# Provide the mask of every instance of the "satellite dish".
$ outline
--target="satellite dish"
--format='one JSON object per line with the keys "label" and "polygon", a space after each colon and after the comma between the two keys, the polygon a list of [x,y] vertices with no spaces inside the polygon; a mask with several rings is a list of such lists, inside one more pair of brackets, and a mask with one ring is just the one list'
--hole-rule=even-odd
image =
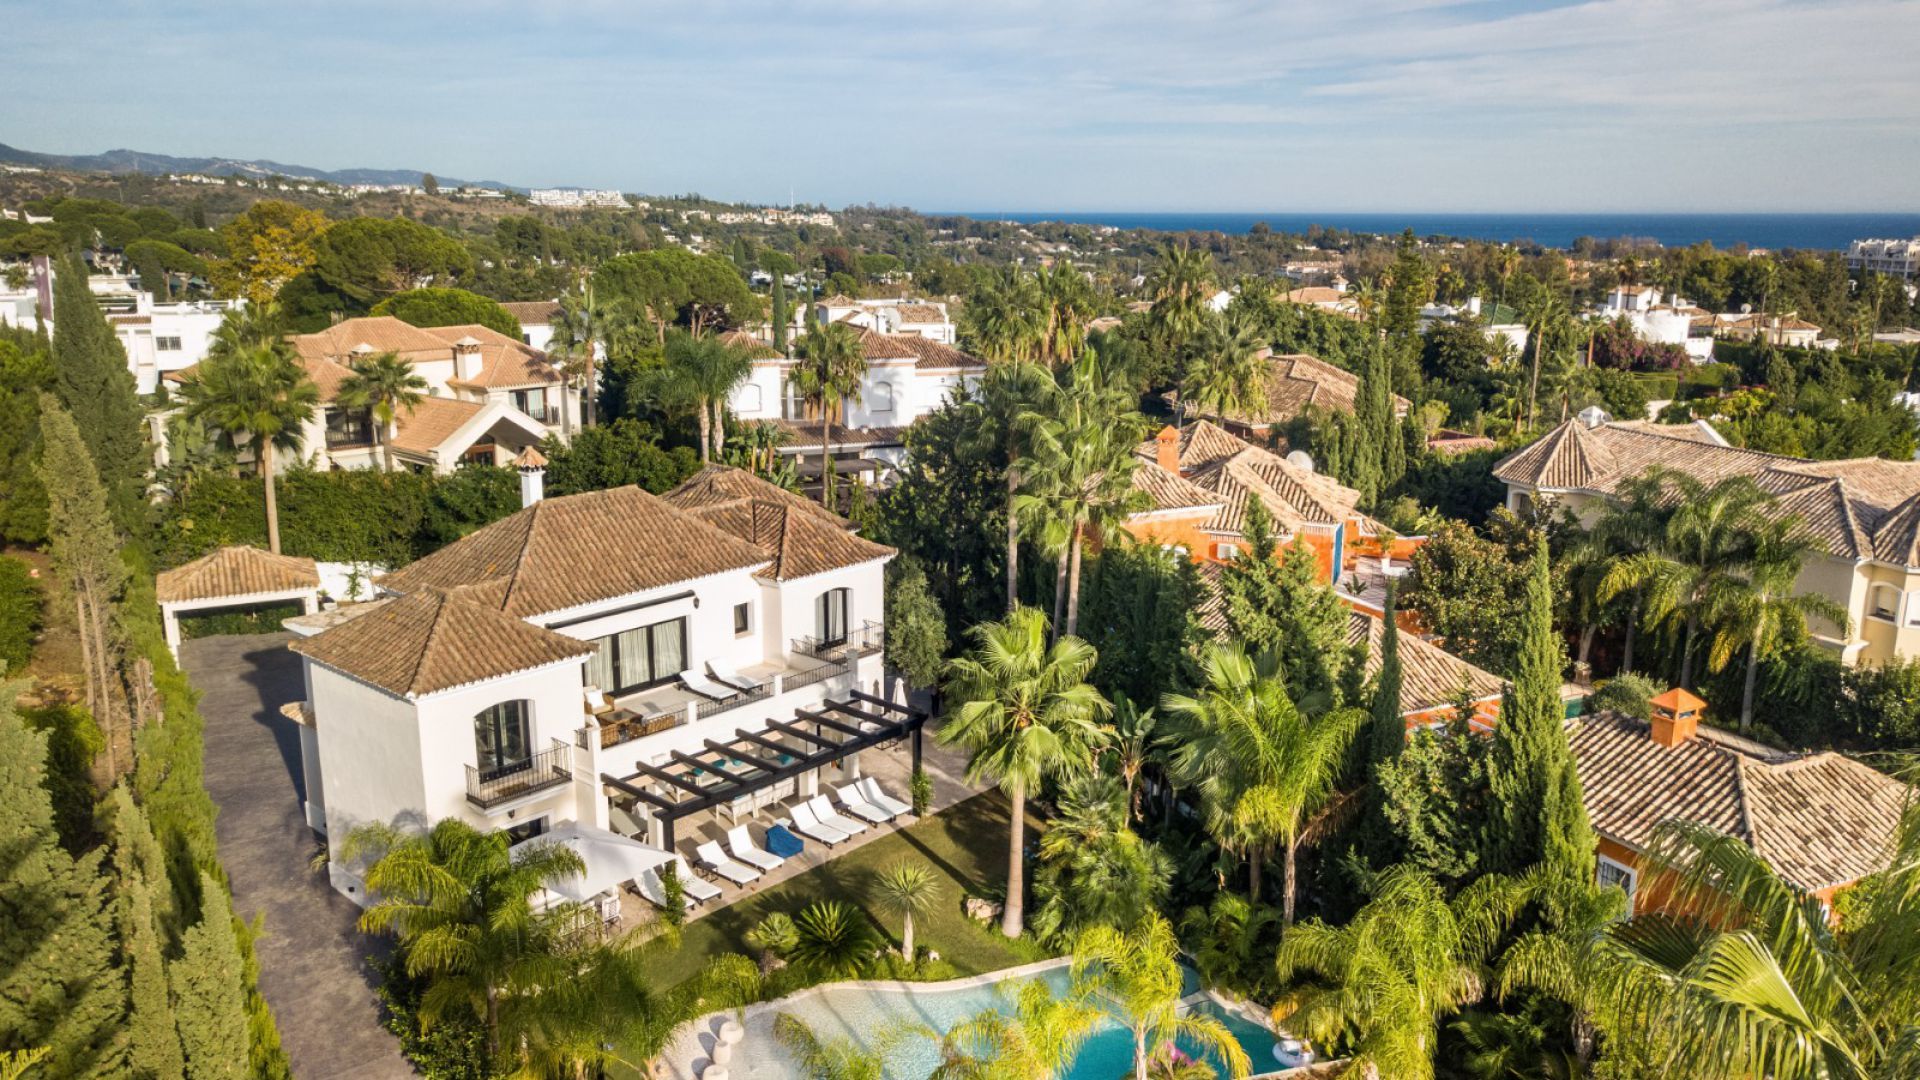
{"label": "satellite dish", "polygon": [[1308,472],[1315,472],[1315,464],[1311,456],[1303,450],[1293,450],[1287,454],[1285,460],[1292,465]]}

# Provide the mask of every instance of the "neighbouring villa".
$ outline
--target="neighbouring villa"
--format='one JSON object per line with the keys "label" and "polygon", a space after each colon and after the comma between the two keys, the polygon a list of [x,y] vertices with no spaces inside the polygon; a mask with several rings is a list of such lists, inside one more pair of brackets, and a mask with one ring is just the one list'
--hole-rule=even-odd
{"label": "neighbouring villa", "polygon": [[1850,613],[1850,633],[1817,619],[1809,625],[1816,639],[1850,665],[1920,656],[1920,463],[1873,458],[1826,461],[1809,460],[1732,447],[1707,422],[1667,425],[1641,421],[1617,422],[1592,408],[1496,464],[1493,474],[1507,485],[1507,507],[1518,512],[1535,506],[1569,509],[1585,526],[1592,526],[1605,502],[1616,497],[1624,483],[1656,467],[1679,471],[1709,485],[1730,476],[1746,476],[1774,497],[1776,512],[1798,516],[1803,530],[1826,548],[1808,558],[1797,582],[1799,591],[1821,593]]}
{"label": "neighbouring villa", "polygon": [[[543,835],[574,846],[589,862],[590,895],[611,917],[624,884],[673,859],[714,869],[718,846],[678,847],[701,830],[715,840],[781,800],[793,799],[793,831],[832,847],[837,830],[822,820],[904,797],[906,769],[895,765],[889,791],[861,784],[866,799],[840,791],[862,780],[862,753],[905,744],[918,768],[923,717],[887,692],[882,652],[883,568],[895,552],[860,537],[838,516],[738,469],[712,465],[663,497],[630,487],[546,499],[537,455],[522,460],[523,509],[377,581],[387,598],[288,620],[305,667],[306,697],[285,711],[299,723],[308,823],[334,841],[368,821],[425,827],[450,816],[524,842]],[[365,902],[360,868],[335,860],[328,870],[335,887]],[[765,834],[728,843],[733,855],[752,863]],[[719,891],[685,872],[690,899]],[[747,869],[728,858],[720,876],[737,881]]]}
{"label": "neighbouring villa", "polygon": [[[1309,354],[1274,354],[1267,348],[1260,351],[1266,363],[1263,381],[1253,406],[1228,413],[1218,421],[1230,433],[1245,438],[1265,441],[1281,426],[1314,409],[1326,412],[1354,413],[1360,389],[1359,376]],[[1412,403],[1397,394],[1393,396],[1395,414],[1404,418]]]}

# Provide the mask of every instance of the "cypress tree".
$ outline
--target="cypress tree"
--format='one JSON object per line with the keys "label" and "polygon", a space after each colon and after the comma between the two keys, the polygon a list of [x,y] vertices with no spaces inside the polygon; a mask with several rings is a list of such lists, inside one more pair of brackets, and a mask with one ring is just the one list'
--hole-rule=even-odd
{"label": "cypress tree", "polygon": [[[1552,599],[1546,539],[1537,537],[1526,593],[1521,640],[1513,678],[1506,688],[1495,733],[1492,784],[1499,830],[1494,839],[1493,870],[1518,871],[1550,855],[1561,862],[1591,860],[1591,840],[1575,774],[1559,691],[1564,657],[1562,643],[1552,627]],[[1588,852],[1576,859],[1574,849],[1584,844]]]}
{"label": "cypress tree", "polygon": [[201,873],[203,899],[201,920],[182,935],[182,955],[169,966],[177,1025],[186,1060],[185,1076],[192,1080],[243,1080],[249,1073],[248,1026],[242,964],[237,945],[230,904],[225,889],[211,875]]}
{"label": "cypress tree", "polygon": [[770,297],[773,328],[773,346],[783,357],[788,353],[788,325],[789,315],[784,283],[784,276],[776,267],[772,274],[771,292]]}
{"label": "cypress tree", "polygon": [[1382,868],[1398,860],[1391,827],[1385,816],[1386,797],[1380,782],[1381,770],[1398,761],[1406,745],[1406,722],[1401,706],[1403,675],[1398,649],[1397,611],[1394,585],[1389,582],[1384,606],[1381,661],[1375,684],[1371,710],[1368,778],[1370,786],[1367,838],[1374,866]]}
{"label": "cypress tree", "polygon": [[146,814],[135,802],[132,793],[124,783],[116,786],[110,797],[112,853],[115,875],[123,886],[136,879],[148,884],[151,913],[156,927],[164,937],[172,932],[174,909],[165,853],[153,832]]}
{"label": "cypress tree", "polygon": [[51,343],[58,399],[74,417],[101,480],[113,498],[113,505],[124,513],[130,505],[136,506],[140,479],[145,474],[143,416],[126,353],[90,292],[86,265],[76,256],[64,260],[56,277],[54,293],[55,325]]}
{"label": "cypress tree", "polygon": [[0,865],[0,978],[0,1050],[48,1048],[42,1067],[48,1077],[74,1077],[116,1073],[124,1068],[125,984],[114,963],[107,890],[98,850],[74,859],[58,845],[50,797],[44,787],[46,739],[25,726],[13,705],[22,685],[0,683],[0,837],[4,837],[8,855]]}
{"label": "cypress tree", "polygon": [[129,1057],[135,1075],[160,1080],[184,1075],[184,1063],[175,1013],[169,997],[168,983],[154,911],[153,890],[144,878],[137,876],[122,883],[121,949],[128,968],[130,1007],[128,1018]]}

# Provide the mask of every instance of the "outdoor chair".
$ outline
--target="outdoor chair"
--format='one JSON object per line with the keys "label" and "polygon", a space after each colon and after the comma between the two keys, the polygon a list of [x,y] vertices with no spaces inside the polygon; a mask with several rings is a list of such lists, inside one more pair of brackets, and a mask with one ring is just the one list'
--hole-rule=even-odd
{"label": "outdoor chair", "polygon": [[884,824],[891,820],[894,815],[868,802],[856,784],[833,789],[835,795],[844,810],[858,818],[874,824]]}
{"label": "outdoor chair", "polygon": [[771,871],[783,865],[785,860],[755,845],[745,824],[729,829],[726,835],[727,848],[734,859],[749,866],[755,867],[763,871]]}
{"label": "outdoor chair", "polygon": [[877,779],[870,777],[863,777],[857,781],[855,786],[866,798],[869,803],[896,816],[909,813],[912,809],[910,804],[896,799],[887,794],[879,785]]}
{"label": "outdoor chair", "polygon": [[677,873],[683,885],[686,895],[702,903],[719,897],[723,894],[720,888],[696,876],[690,869],[684,859],[675,855]]}
{"label": "outdoor chair", "polygon": [[807,800],[805,805],[822,825],[845,832],[850,836],[863,832],[869,827],[866,823],[840,815],[833,808],[826,796],[816,795]]}
{"label": "outdoor chair", "polygon": [[709,671],[719,682],[745,693],[754,693],[766,684],[762,681],[757,681],[743,676],[737,672],[729,662],[722,660],[709,660],[707,666]]}
{"label": "outdoor chair", "polygon": [[844,831],[824,824],[818,820],[812,808],[804,801],[797,801],[790,807],[793,824],[793,831],[804,837],[818,841],[831,847],[850,839],[850,834]]}
{"label": "outdoor chair", "polygon": [[760,872],[729,857],[722,849],[718,842],[708,841],[696,847],[696,864],[727,880],[739,885],[746,885],[759,878]]}
{"label": "outdoor chair", "polygon": [[[631,883],[633,890],[657,908],[664,910],[667,906],[663,882],[657,869],[648,869]],[[695,897],[691,889],[686,889],[682,898],[686,910],[690,911],[697,907],[699,902]]]}
{"label": "outdoor chair", "polygon": [[739,691],[715,681],[698,671],[690,669],[681,671],[678,675],[679,681],[691,692],[716,702],[723,701],[738,695]]}

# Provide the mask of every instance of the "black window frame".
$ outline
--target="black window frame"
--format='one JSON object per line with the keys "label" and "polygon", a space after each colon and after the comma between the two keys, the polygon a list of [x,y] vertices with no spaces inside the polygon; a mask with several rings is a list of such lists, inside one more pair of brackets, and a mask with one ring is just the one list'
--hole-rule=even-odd
{"label": "black window frame", "polygon": [[752,633],[751,601],[738,603],[733,606],[733,617],[734,633],[737,638]]}
{"label": "black window frame", "polygon": [[[846,587],[837,587],[825,591],[819,595],[816,605],[816,623],[817,637],[822,647],[833,647],[846,644],[849,638],[851,615],[850,589]],[[840,624],[838,636],[831,635],[829,613],[837,599],[839,610]]]}
{"label": "black window frame", "polygon": [[617,679],[622,667],[621,636],[638,632],[648,652],[644,667],[649,672],[653,672],[657,661],[653,653],[653,629],[672,623],[679,624],[681,667],[649,680],[624,686],[600,687],[608,695],[623,695],[668,684],[674,680],[681,670],[685,670],[690,659],[688,618],[684,615],[630,628],[592,640],[597,649],[602,642],[610,642],[610,673]]}
{"label": "black window frame", "polygon": [[[482,780],[491,780],[527,769],[531,764],[533,756],[531,718],[531,702],[527,699],[507,699],[492,704],[475,713],[473,719],[476,756],[476,770]],[[517,721],[521,757],[503,758],[502,749],[509,741],[505,736],[510,732],[507,725]],[[491,731],[494,763],[488,764],[487,743],[482,739],[484,723]],[[510,709],[515,715],[510,718],[505,714]]]}

